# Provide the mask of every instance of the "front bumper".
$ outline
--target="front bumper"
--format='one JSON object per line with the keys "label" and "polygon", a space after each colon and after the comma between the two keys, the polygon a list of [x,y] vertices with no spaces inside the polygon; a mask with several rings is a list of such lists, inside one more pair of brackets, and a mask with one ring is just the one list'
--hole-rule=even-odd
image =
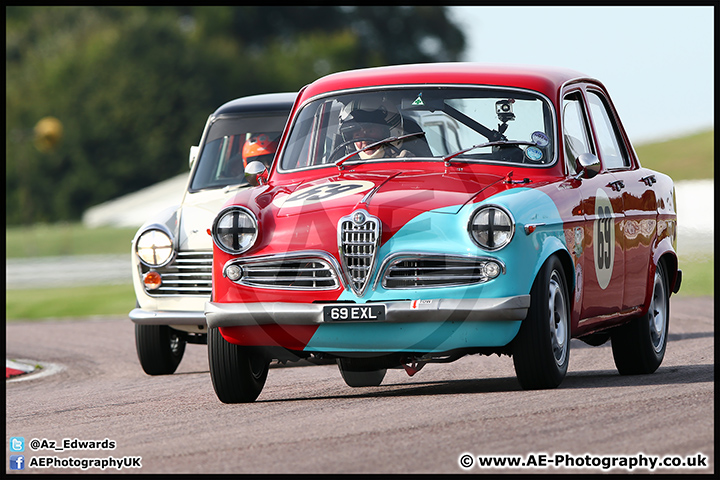
{"label": "front bumper", "polygon": [[328,304],[304,304],[281,302],[273,303],[223,304],[207,302],[205,312],[209,328],[219,328],[223,338],[230,343],[247,346],[281,347],[291,351],[320,352],[337,354],[362,353],[441,353],[461,349],[505,347],[516,335],[530,305],[530,295],[490,299],[451,299],[385,302],[386,314],[384,321],[324,321],[323,308]]}
{"label": "front bumper", "polygon": [[[530,304],[530,295],[519,295],[514,297],[471,299],[445,299],[414,301],[383,302],[387,307],[386,323],[461,321],[517,321],[525,318]],[[205,312],[208,328],[272,324],[291,325],[311,325],[336,322],[324,322],[323,317],[323,308],[326,304],[312,304],[281,302],[271,303],[255,303],[231,304],[206,302]]]}
{"label": "front bumper", "polygon": [[168,311],[146,310],[139,308],[135,308],[129,313],[129,317],[134,323],[144,325],[184,325],[191,326],[206,325],[206,320],[203,311]]}

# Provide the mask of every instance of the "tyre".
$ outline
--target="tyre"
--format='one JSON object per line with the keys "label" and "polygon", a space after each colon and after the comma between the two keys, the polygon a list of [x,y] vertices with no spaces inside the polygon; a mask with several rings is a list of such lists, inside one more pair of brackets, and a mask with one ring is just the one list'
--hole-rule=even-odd
{"label": "tyre", "polygon": [[669,294],[668,283],[662,263],[657,266],[654,277],[651,301],[646,315],[633,319],[629,323],[611,330],[611,341],[613,356],[616,367],[621,375],[644,374],[654,373],[661,364],[666,350],[669,321]]}
{"label": "tyre", "polygon": [[145,325],[135,324],[136,347],[138,358],[143,369],[148,375],[167,375],[175,372],[184,354],[186,343],[183,333],[164,325]]}
{"label": "tyre", "polygon": [[387,371],[385,368],[376,370],[369,368],[365,359],[359,358],[338,358],[337,363],[342,377],[346,384],[351,387],[361,387],[378,386],[382,383]]}
{"label": "tyre", "polygon": [[270,360],[264,356],[257,349],[236,345],[226,341],[216,327],[208,330],[208,355],[211,378],[217,397],[224,403],[247,403],[255,401],[263,389],[268,374]]}
{"label": "tyre", "polygon": [[530,308],[513,343],[512,353],[517,379],[523,389],[541,389],[556,388],[566,376],[569,360],[570,328],[570,312],[568,290],[563,267],[558,257],[554,256],[548,259],[541,269],[532,286]]}

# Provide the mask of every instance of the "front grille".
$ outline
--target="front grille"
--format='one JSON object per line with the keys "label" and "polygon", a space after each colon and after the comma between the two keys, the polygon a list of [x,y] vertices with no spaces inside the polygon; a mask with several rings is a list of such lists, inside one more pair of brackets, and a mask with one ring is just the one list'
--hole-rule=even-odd
{"label": "front grille", "polygon": [[335,270],[328,261],[320,258],[291,258],[293,259],[269,260],[246,262],[234,262],[242,268],[242,277],[236,282],[241,284],[255,287],[309,290],[325,290],[339,288],[339,280]]}
{"label": "front grille", "polygon": [[459,286],[480,283],[490,280],[485,273],[485,266],[487,261],[481,258],[471,257],[430,256],[401,257],[390,261],[385,269],[382,284],[384,288],[389,289]]}
{"label": "front grille", "polygon": [[376,261],[377,248],[380,240],[381,232],[381,225],[379,220],[363,211],[359,210],[340,220],[338,230],[338,245],[344,274],[348,284],[356,295],[361,296],[364,292]]}
{"label": "front grille", "polygon": [[178,252],[174,261],[167,265],[156,270],[162,275],[162,284],[158,290],[147,291],[149,295],[156,296],[195,295],[210,296],[212,285],[212,252]]}

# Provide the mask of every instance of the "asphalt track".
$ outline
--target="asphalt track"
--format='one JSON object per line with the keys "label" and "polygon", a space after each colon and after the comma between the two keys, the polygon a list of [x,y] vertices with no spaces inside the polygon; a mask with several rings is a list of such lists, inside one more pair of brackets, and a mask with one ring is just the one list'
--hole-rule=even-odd
{"label": "asphalt track", "polygon": [[[352,389],[344,384],[335,365],[272,367],[264,390],[254,404],[226,405],[217,400],[209,377],[206,346],[190,345],[176,375],[152,378],[142,373],[135,354],[133,325],[125,318],[10,323],[6,325],[7,358],[30,358],[44,367],[33,373],[6,381],[6,453],[24,455],[26,473],[117,473],[116,467],[82,469],[82,460],[115,458],[138,462],[142,467],[121,470],[127,473],[638,473],[650,473],[644,465],[603,470],[602,462],[642,462],[654,458],[707,464],[700,468],[655,468],[654,473],[714,473],[714,298],[672,297],[668,352],[659,370],[652,375],[620,376],[614,368],[610,346],[590,347],[573,340],[568,375],[558,390],[524,391],[519,388],[510,358],[470,356],[449,364],[431,364],[411,378],[402,370],[390,370],[381,387]],[[518,458],[530,464],[523,468],[480,468],[477,457]],[[115,449],[80,450],[78,441],[114,441]],[[24,437],[25,452],[11,452],[10,438]],[[38,468],[50,456],[69,467]],[[46,443],[39,451],[31,448],[33,438]],[[469,454],[474,464],[466,469],[459,464]],[[51,441],[61,448],[66,438],[68,448],[50,449]]]}

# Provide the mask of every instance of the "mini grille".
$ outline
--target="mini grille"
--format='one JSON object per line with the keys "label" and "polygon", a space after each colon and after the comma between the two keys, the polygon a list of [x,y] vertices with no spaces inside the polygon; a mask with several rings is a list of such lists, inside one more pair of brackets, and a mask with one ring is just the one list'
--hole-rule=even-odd
{"label": "mini grille", "polygon": [[334,289],[339,287],[339,281],[334,269],[327,261],[320,259],[292,259],[286,260],[247,263],[245,264],[237,263],[242,269],[243,273],[237,283],[257,287],[295,289]]}
{"label": "mini grille", "polygon": [[369,216],[365,211],[356,211],[352,215],[342,218],[339,223],[338,236],[339,247],[343,270],[348,284],[356,295],[361,296],[365,291],[375,263],[378,244],[380,240],[381,230],[379,219]]}
{"label": "mini grille", "polygon": [[159,289],[147,292],[153,296],[200,295],[210,297],[212,285],[212,252],[178,252],[177,256],[173,262],[156,270],[162,275],[162,284]]}
{"label": "mini grille", "polygon": [[459,286],[484,282],[489,279],[485,273],[485,266],[487,262],[474,258],[434,257],[415,257],[398,259],[391,262],[385,271],[383,279],[383,287],[387,289],[417,288],[430,287]]}

